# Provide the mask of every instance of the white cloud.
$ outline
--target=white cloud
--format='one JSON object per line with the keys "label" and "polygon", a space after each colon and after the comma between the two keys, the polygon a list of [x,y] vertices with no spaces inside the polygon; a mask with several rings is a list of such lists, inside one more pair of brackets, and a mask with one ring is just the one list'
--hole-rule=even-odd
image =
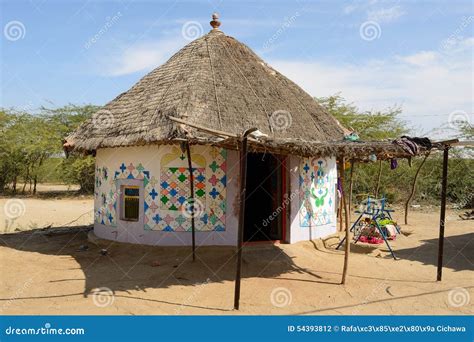
{"label": "white cloud", "polygon": [[[369,60],[361,64],[344,64],[309,62],[294,60],[277,60],[269,61],[275,68],[304,88],[310,94],[316,96],[329,96],[339,92],[348,100],[359,106],[362,110],[383,109],[397,104],[403,107],[403,118],[413,127],[419,127],[422,133],[446,123],[451,112],[460,110],[471,114],[473,110],[473,86],[472,43],[474,39],[470,37],[456,42],[456,48],[448,51],[440,46],[438,51],[421,51],[408,55],[399,55],[382,60]],[[116,57],[107,59],[102,72],[109,76],[117,76],[148,71],[162,64],[175,52],[185,45],[186,41],[177,36],[173,39],[166,39],[156,42],[139,44],[125,50]]]}
{"label": "white cloud", "polygon": [[371,10],[367,12],[367,20],[372,21],[374,21],[380,24],[381,23],[388,23],[393,22],[400,17],[406,13],[400,8],[402,7],[399,6],[392,6],[394,7],[387,8],[383,8],[375,10]]}
{"label": "white cloud", "polygon": [[459,110],[473,115],[473,85],[472,81],[473,67],[471,59],[472,50],[462,54],[446,56],[439,52],[429,51],[424,51],[408,56],[398,56],[384,60],[368,61],[359,65],[351,64],[339,65],[332,63],[312,63],[297,61],[284,61],[280,60],[270,61],[273,66],[305,89],[309,94],[320,97],[332,95],[339,92],[349,101],[353,102],[363,110],[381,110],[396,104],[402,106],[403,110],[402,118],[412,127],[417,129],[419,133],[425,133],[434,128],[446,124],[450,113]]}
{"label": "white cloud", "polygon": [[356,11],[362,10],[374,5],[379,1],[377,0],[370,0],[366,1],[354,1],[351,3],[344,6],[342,10],[345,15],[350,14]]}
{"label": "white cloud", "polygon": [[436,61],[438,57],[437,53],[433,51],[421,51],[419,52],[411,55],[398,57],[400,60],[409,64],[420,66],[426,66]]}
{"label": "white cloud", "polygon": [[108,66],[101,72],[108,76],[120,76],[143,71],[148,71],[161,65],[175,52],[185,45],[185,42],[181,36],[180,38],[168,39],[157,42],[149,42],[137,44],[121,51],[119,55],[103,63]]}
{"label": "white cloud", "polygon": [[355,4],[350,4],[343,7],[343,13],[346,14],[350,14],[355,11],[357,10],[358,6]]}

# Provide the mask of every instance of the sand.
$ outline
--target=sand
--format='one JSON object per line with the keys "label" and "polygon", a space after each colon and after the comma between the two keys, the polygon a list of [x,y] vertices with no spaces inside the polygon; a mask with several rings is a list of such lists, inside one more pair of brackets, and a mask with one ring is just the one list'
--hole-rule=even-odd
{"label": "sand", "polygon": [[58,184],[38,184],[37,190],[39,196],[33,197],[27,195],[23,196],[20,192],[17,197],[0,197],[0,233],[11,232],[22,230],[28,230],[48,227],[89,225],[93,223],[93,195],[79,195],[70,190],[77,190],[77,186],[69,186]]}
{"label": "sand", "polygon": [[[101,255],[102,245],[96,245],[88,241],[88,228],[80,227],[53,232],[27,229],[32,227],[59,226],[92,209],[92,199],[38,199],[24,198],[27,218],[21,217],[16,222],[17,226],[26,231],[0,235],[0,314],[35,314],[68,315],[76,314],[173,315],[197,314],[201,315],[266,314],[418,314],[473,314],[474,252],[474,221],[463,221],[458,218],[459,212],[449,210],[447,219],[443,281],[436,282],[437,242],[439,213],[435,207],[427,212],[418,210],[411,214],[410,225],[402,228],[413,233],[408,236],[399,236],[392,246],[401,260],[392,260],[385,247],[352,246],[347,284],[340,285],[344,253],[329,246],[335,240],[328,240],[326,246],[320,241],[245,247],[243,255],[243,272],[240,311],[233,310],[233,301],[235,268],[234,249],[225,247],[202,247],[197,250],[197,260],[193,263],[189,247],[172,248],[141,246],[106,242],[107,255]],[[93,213],[82,222],[91,223]],[[0,206],[4,205],[8,199],[0,199]],[[400,210],[394,216],[402,218]]]}

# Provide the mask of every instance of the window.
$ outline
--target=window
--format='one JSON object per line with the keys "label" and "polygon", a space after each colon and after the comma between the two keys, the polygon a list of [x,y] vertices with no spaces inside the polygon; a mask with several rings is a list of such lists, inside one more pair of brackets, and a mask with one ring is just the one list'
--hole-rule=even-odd
{"label": "window", "polygon": [[139,221],[139,211],[140,195],[140,191],[139,186],[122,186],[123,193],[122,212],[121,219],[127,221]]}

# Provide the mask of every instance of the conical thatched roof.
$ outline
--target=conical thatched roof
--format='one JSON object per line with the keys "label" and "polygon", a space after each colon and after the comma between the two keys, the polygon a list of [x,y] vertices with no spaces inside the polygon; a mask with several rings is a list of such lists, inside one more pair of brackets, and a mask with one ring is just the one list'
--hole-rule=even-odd
{"label": "conical thatched roof", "polygon": [[344,133],[342,126],[309,95],[293,82],[269,66],[249,48],[235,39],[214,28],[207,34],[191,42],[174,55],[164,64],[145,76],[129,90],[108,103],[104,108],[83,124],[67,138],[67,146],[83,150],[92,150],[102,147],[124,146],[154,143],[168,143],[174,140],[185,139],[191,136],[206,136],[191,128],[185,130],[167,117],[171,116],[187,122],[239,135],[247,128],[256,127],[270,138],[280,140],[310,141],[316,143],[324,143],[342,140]]}

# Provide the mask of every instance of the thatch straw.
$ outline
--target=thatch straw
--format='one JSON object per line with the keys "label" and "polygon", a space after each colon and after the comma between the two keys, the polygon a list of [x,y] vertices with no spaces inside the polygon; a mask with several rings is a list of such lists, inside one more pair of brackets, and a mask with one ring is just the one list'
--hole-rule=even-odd
{"label": "thatch straw", "polygon": [[[245,45],[214,28],[210,33],[190,43],[169,59],[165,64],[149,73],[129,90],[108,103],[105,107],[66,138],[66,146],[70,149],[85,150],[90,151],[102,147],[128,146],[155,143],[169,143],[192,136],[194,129],[184,130],[177,124],[169,120],[168,116],[180,118],[192,123],[198,123],[235,134],[239,134],[250,127],[256,127],[272,139],[289,139],[296,150],[305,148],[302,142],[323,143],[342,140],[345,132],[344,128],[309,95],[294,83],[270,67]],[[209,136],[200,143],[212,143],[213,139]],[[264,147],[268,143],[263,141],[259,143]]]}

